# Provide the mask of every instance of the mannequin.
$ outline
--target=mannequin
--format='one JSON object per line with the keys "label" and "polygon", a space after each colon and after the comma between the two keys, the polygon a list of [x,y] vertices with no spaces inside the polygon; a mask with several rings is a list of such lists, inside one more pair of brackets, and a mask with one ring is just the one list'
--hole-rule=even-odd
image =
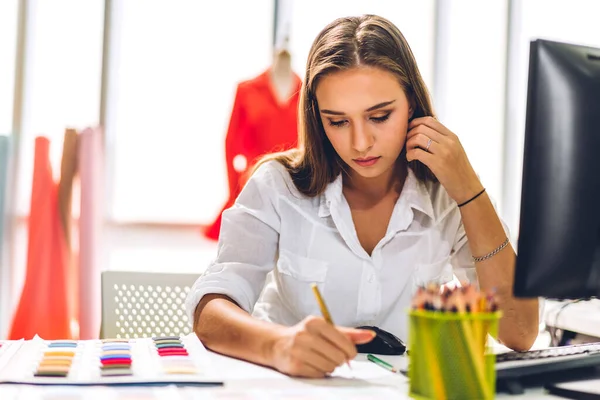
{"label": "mannequin", "polygon": [[225,152],[229,189],[229,198],[215,219],[204,231],[205,237],[217,241],[220,231],[221,213],[233,205],[257,159],[268,153],[287,150],[297,145],[297,110],[301,81],[299,76],[293,71],[291,55],[287,47],[287,37],[279,45],[275,47],[272,64],[269,68],[257,77],[238,83],[231,117],[225,142]]}
{"label": "mannequin", "polygon": [[279,103],[284,103],[288,101],[292,94],[292,92],[295,88],[295,78],[291,63],[291,55],[287,49],[283,47],[283,49],[276,51],[269,75],[273,88],[274,95]]}

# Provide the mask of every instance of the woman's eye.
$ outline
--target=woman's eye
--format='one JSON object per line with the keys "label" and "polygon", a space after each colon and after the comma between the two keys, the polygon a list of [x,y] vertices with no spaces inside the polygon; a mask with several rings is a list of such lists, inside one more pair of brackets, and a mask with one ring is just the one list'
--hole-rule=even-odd
{"label": "woman's eye", "polygon": [[391,113],[392,112],[389,112],[384,115],[376,117],[371,117],[371,120],[376,123],[381,123],[386,121],[389,117]]}
{"label": "woman's eye", "polygon": [[330,119],[329,122],[330,125],[334,127],[341,127],[347,124],[348,121],[346,120],[337,120],[335,121]]}

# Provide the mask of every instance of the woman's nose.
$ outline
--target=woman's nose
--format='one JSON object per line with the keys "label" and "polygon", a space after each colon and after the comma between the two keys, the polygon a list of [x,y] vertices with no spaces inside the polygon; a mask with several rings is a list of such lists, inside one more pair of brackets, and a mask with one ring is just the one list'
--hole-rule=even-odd
{"label": "woman's nose", "polygon": [[369,133],[364,124],[355,124],[352,134],[352,145],[353,149],[360,153],[364,153],[368,151],[372,147],[374,143],[374,139],[373,135]]}

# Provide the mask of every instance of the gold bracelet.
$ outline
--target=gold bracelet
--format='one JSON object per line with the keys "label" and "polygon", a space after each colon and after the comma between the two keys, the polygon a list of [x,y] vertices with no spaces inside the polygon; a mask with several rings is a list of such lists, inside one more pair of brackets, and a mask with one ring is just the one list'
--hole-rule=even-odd
{"label": "gold bracelet", "polygon": [[475,262],[479,262],[484,261],[492,257],[498,253],[506,247],[509,243],[509,238],[507,237],[505,241],[498,247],[491,252],[485,255],[478,257],[472,256],[473,261]]}

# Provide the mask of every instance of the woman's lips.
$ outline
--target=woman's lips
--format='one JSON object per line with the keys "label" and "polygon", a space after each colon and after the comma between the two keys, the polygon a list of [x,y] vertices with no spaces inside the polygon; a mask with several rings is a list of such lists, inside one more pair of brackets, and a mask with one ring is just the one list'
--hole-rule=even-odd
{"label": "woman's lips", "polygon": [[364,167],[368,167],[373,165],[378,161],[380,157],[366,157],[368,158],[353,159],[354,162],[360,166]]}

